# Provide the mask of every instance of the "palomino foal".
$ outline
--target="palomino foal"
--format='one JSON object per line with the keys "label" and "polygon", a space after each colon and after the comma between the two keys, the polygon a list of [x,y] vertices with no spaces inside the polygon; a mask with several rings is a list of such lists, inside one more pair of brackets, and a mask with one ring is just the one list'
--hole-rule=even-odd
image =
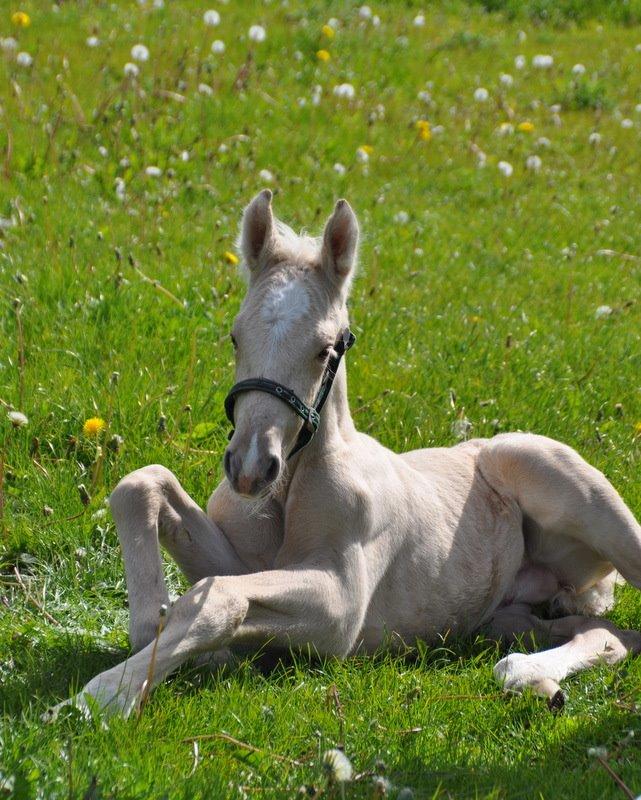
{"label": "palomino foal", "polygon": [[[641,633],[618,630],[611,622],[593,618],[611,606],[616,572],[641,588],[641,528],[608,480],[568,446],[540,436],[516,433],[469,441],[450,448],[424,449],[397,455],[355,429],[348,406],[345,362],[339,358],[350,343],[346,302],[357,252],[358,223],[347,201],[339,200],[321,238],[299,237],[272,216],[270,190],[256,196],[245,211],[239,243],[248,276],[248,291],[233,327],[237,381],[225,405],[236,427],[224,458],[226,478],[211,495],[205,515],[166,468],[154,464],[123,478],[109,498],[124,556],[130,607],[130,638],[135,655],[91,680],[75,700],[83,705],[85,695],[93,696],[101,707],[128,713],[145,693],[191,655],[230,648],[310,646],[321,654],[343,655],[421,639],[432,641],[447,631],[466,633],[482,628],[509,641],[522,634],[551,648],[541,652],[509,654],[495,666],[495,676],[508,690],[529,687],[556,702],[563,700],[558,681],[601,660],[612,664],[641,649]],[[170,608],[158,546],[164,546],[194,586]],[[312,401],[324,394],[326,401],[319,419],[312,419]],[[544,607],[544,619],[534,615],[532,606]],[[156,641],[161,608],[164,626]]]}

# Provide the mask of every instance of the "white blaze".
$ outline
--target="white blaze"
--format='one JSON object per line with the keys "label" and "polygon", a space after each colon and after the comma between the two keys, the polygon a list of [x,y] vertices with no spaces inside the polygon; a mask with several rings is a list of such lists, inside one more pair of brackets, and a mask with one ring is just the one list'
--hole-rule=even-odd
{"label": "white blaze", "polygon": [[274,287],[267,296],[261,310],[262,317],[272,328],[274,339],[282,339],[287,335],[293,324],[301,318],[310,310],[310,299],[307,290],[301,281],[297,279],[292,279],[285,283]]}

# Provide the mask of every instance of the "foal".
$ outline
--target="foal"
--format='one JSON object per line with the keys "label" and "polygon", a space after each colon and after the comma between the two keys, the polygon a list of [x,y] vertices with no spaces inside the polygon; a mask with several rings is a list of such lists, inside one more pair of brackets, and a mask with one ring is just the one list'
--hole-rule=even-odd
{"label": "foal", "polygon": [[[128,714],[142,696],[191,655],[228,648],[310,646],[321,654],[340,656],[419,639],[432,641],[447,631],[466,633],[483,628],[498,637],[532,636],[552,647],[542,652],[508,655],[495,666],[495,676],[508,690],[529,687],[556,703],[563,700],[558,681],[601,660],[612,664],[641,649],[641,635],[593,617],[611,607],[616,571],[632,584],[641,588],[641,528],[607,479],[567,446],[540,436],[516,433],[469,441],[454,447],[418,450],[398,455],[355,429],[348,406],[344,351],[351,345],[346,305],[357,250],[358,223],[347,201],[339,200],[321,238],[299,237],[272,216],[271,192],[265,189],[245,209],[239,243],[248,277],[248,291],[233,327],[237,381],[225,405],[236,427],[224,458],[226,479],[213,491],[205,515],[166,468],[153,464],[123,478],[111,495],[110,504],[123,552],[129,597],[131,645],[136,654],[91,680],[76,699],[82,705],[89,694],[106,710]],[[163,545],[194,586],[170,608],[158,546]],[[533,615],[533,606],[547,606],[546,620]]]}

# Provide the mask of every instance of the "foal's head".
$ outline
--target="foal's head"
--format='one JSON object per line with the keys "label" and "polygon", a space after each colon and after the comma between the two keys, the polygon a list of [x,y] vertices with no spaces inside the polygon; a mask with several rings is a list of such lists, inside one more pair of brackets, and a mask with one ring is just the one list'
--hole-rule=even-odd
{"label": "foal's head", "polygon": [[[272,193],[265,189],[253,199],[244,212],[240,237],[240,248],[249,280],[247,293],[233,325],[232,338],[236,355],[236,382],[252,378],[265,378],[288,387],[308,405],[313,402],[339,332],[347,326],[346,298],[355,261],[358,239],[358,222],[346,200],[339,200],[320,238],[298,236],[291,229],[274,218],[271,207]],[[266,494],[281,474],[284,462],[304,423],[296,413],[278,398],[261,391],[247,391],[237,396],[234,411],[235,432],[225,453],[224,463],[226,475],[235,491],[245,496],[256,497]]]}

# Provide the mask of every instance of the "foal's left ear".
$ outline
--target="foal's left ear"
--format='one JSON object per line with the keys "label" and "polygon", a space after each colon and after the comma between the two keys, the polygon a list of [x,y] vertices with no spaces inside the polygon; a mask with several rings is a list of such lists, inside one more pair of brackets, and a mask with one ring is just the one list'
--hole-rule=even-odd
{"label": "foal's left ear", "polygon": [[321,253],[321,262],[323,267],[327,272],[332,280],[337,280],[342,283],[351,273],[355,264],[359,235],[359,228],[357,219],[347,200],[341,199],[336,204],[335,208],[324,229]]}

